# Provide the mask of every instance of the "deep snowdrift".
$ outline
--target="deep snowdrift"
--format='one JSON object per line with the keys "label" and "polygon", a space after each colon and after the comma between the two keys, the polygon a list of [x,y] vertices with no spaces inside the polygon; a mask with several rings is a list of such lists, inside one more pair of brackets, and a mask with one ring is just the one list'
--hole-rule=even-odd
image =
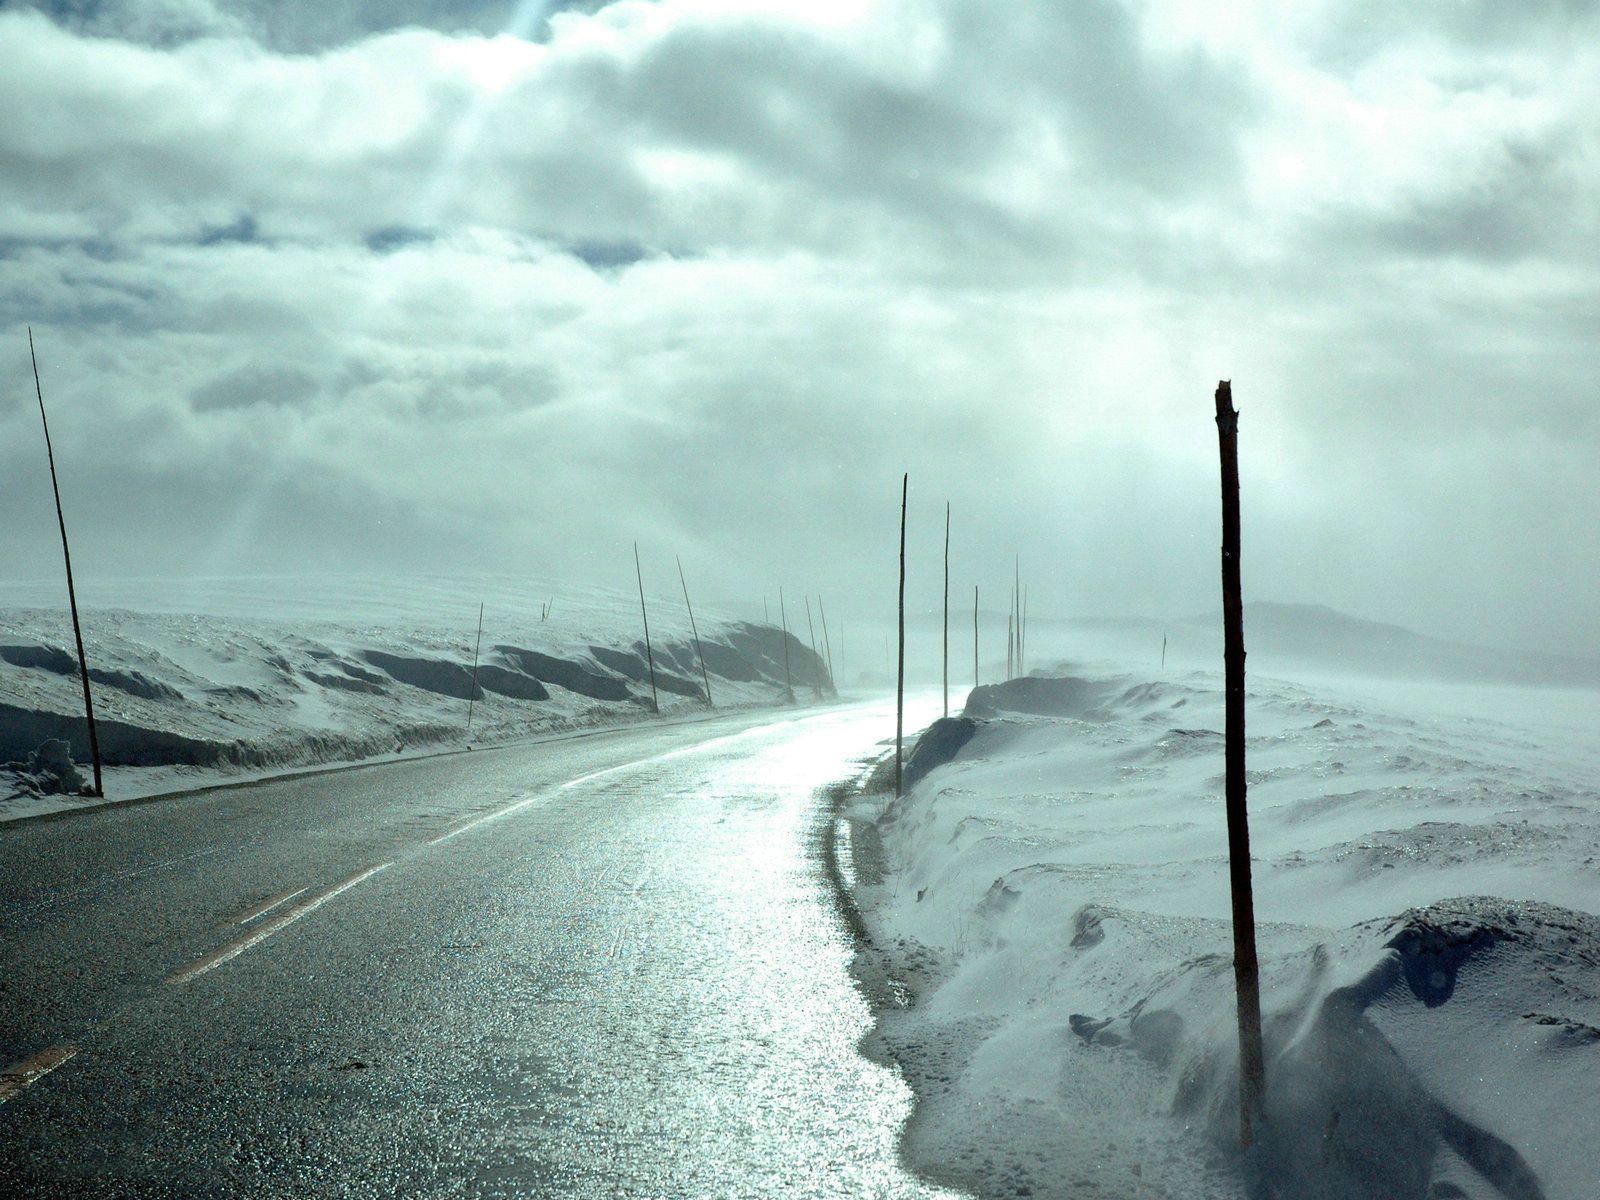
{"label": "deep snowdrift", "polygon": [[[396,597],[374,582],[302,581],[269,584],[220,583],[203,616],[194,612],[92,608],[85,612],[86,653],[95,690],[97,729],[111,799],[299,767],[465,745],[470,692],[473,745],[551,731],[643,718],[650,713],[650,686],[636,595],[601,590],[516,592],[503,585],[434,583]],[[80,682],[69,622],[60,608],[0,608],[0,818],[22,816],[76,803],[54,792],[66,776],[58,743],[65,742],[86,777],[88,752]],[[697,612],[713,698],[720,708],[784,700],[784,636],[775,628]],[[687,616],[659,602],[651,616],[656,685],[664,714],[704,710],[704,687]],[[828,685],[821,660],[790,633],[789,674],[801,700]],[[474,690],[475,595],[490,594]],[[446,628],[441,611],[459,620]]]}
{"label": "deep snowdrift", "polygon": [[1541,714],[1505,708],[1491,717],[1389,710],[1366,699],[1255,679],[1249,698],[1252,835],[1267,1028],[1268,1126],[1249,1163],[1237,1157],[1237,1068],[1222,792],[1221,690],[1217,678],[1195,672],[1169,682],[1107,677],[1022,680],[974,691],[964,717],[935,723],[915,747],[909,794],[897,804],[867,795],[853,805],[856,892],[882,969],[903,983],[909,1002],[882,1010],[872,1041],[900,1064],[918,1096],[906,1150],[922,1170],[985,1196],[1264,1196],[1404,1200],[1600,1197],[1600,919],[1600,769],[1593,694],[1541,695]]}

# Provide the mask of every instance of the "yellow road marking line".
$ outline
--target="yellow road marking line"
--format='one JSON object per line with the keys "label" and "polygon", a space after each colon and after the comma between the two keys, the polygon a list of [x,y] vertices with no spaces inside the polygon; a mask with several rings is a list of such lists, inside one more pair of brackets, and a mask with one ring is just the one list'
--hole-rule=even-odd
{"label": "yellow road marking line", "polygon": [[290,900],[304,893],[308,888],[302,887],[295,890],[282,893],[247,909],[238,915],[229,919],[227,923],[241,925],[248,924]]}
{"label": "yellow road marking line", "polygon": [[342,893],[394,864],[384,863],[367,868],[326,890],[293,906],[243,936],[170,975],[166,981],[170,985],[184,984],[239,955],[302,918]]}
{"label": "yellow road marking line", "polygon": [[74,1056],[78,1052],[75,1046],[63,1044],[48,1048],[0,1071],[0,1104],[5,1103]]}

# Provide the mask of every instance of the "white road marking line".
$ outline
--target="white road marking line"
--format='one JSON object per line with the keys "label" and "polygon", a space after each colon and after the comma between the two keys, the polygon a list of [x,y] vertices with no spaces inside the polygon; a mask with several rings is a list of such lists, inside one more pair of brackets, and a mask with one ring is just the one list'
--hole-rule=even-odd
{"label": "white road marking line", "polygon": [[246,925],[250,923],[276,908],[302,894],[307,891],[308,887],[301,888],[278,895],[246,910],[240,915],[230,920],[228,924]]}
{"label": "white road marking line", "polygon": [[438,845],[486,822],[497,819],[548,797],[548,793],[541,793],[466,822],[443,834],[429,840],[428,845]]}
{"label": "white road marking line", "polygon": [[541,792],[471,820],[429,840],[428,845],[438,845],[482,824],[501,818],[537,802],[549,799],[553,792],[568,789],[607,775],[643,765],[679,753],[675,751],[664,754],[655,755],[589,773],[564,782],[553,789]]}
{"label": "white road marking line", "polygon": [[75,1046],[63,1044],[48,1048],[0,1071],[0,1104],[5,1103],[74,1056],[78,1052]]}
{"label": "white road marking line", "polygon": [[[438,845],[482,824],[498,819],[549,797],[555,792],[576,787],[602,777],[652,763],[686,756],[770,730],[794,722],[785,721],[707,740],[584,774],[510,805],[475,818],[429,840],[428,845]],[[795,720],[809,720],[814,718],[795,718]]]}
{"label": "white road marking line", "polygon": [[334,898],[393,864],[386,862],[363,870],[307,900],[302,901],[243,936],[172,974],[166,981],[170,985],[184,984],[239,955],[295,922]]}

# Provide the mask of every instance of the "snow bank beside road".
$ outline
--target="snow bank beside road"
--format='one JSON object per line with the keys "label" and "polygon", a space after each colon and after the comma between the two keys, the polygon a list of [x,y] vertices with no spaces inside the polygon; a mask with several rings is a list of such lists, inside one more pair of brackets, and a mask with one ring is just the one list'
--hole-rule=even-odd
{"label": "snow bank beside road", "polygon": [[1600,747],[1557,724],[1388,710],[1367,700],[1256,679],[1250,693],[1251,808],[1269,1054],[1269,1127],[1249,1168],[1234,1155],[1237,1086],[1218,680],[1196,674],[1162,682],[1112,677],[1024,680],[975,691],[964,718],[936,723],[915,747],[925,771],[898,804],[865,797],[853,812],[869,864],[856,888],[869,931],[914,1002],[882,1013],[874,1036],[918,1092],[906,1148],[921,1169],[984,1196],[1238,1196],[1251,1178],[1267,1196],[1431,1200],[1462,1196],[1591,1200],[1600,1190],[1592,1152],[1600,1125],[1600,891]]}
{"label": "snow bank beside road", "polygon": [[[232,614],[92,609],[85,613],[85,633],[108,796],[114,799],[321,764],[466,745],[465,721],[471,692],[473,745],[642,718],[650,712],[650,674],[638,626],[638,596],[600,591],[556,593],[552,612],[507,598],[487,615],[474,689],[473,662],[477,606],[453,595],[431,597],[435,613],[453,607],[466,618],[455,628],[425,617],[414,593],[387,605],[381,592],[331,587],[332,596],[316,600],[316,583],[296,580],[297,596],[242,599],[238,590],[217,607]],[[80,766],[89,758],[79,678],[69,624],[59,608],[0,608],[0,765],[0,820],[84,803],[52,792],[71,773],[42,767],[41,748],[64,741]],[[778,629],[707,614],[700,629],[714,699],[720,707],[774,703],[784,699],[784,637]],[[656,685],[663,713],[703,711],[704,687],[687,619],[665,610],[652,616]],[[821,660],[791,634],[788,641],[789,672],[802,697],[828,682]]]}

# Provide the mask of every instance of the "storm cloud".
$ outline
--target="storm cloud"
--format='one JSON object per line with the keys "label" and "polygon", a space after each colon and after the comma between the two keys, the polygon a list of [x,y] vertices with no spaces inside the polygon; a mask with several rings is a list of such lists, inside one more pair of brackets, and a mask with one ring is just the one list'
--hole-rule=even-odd
{"label": "storm cloud", "polygon": [[0,10],[0,481],[0,551],[11,579],[49,575],[57,551],[22,327],[34,326],[86,593],[96,575],[330,569],[389,571],[537,570],[589,582],[625,581],[634,537],[664,560],[676,550],[710,596],[753,596],[788,579],[865,612],[888,600],[899,472],[911,471],[916,543],[933,583],[944,500],[954,503],[957,580],[1002,586],[1013,553],[1024,556],[1037,611],[1167,613],[1215,606],[1217,533],[1211,387],[1232,377],[1243,414],[1247,587],[1254,598],[1317,602],[1450,635],[1554,646],[1586,639],[1600,618],[1600,335],[1600,18],[1594,5],[1452,6],[982,3],[976,0],[293,6],[198,0],[109,1]]}

